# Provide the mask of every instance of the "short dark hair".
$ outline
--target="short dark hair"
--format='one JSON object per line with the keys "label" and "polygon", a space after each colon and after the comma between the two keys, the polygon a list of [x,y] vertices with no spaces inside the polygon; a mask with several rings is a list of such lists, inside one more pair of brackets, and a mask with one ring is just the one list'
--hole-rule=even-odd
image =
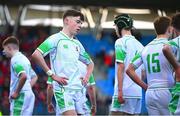
{"label": "short dark hair", "polygon": [[14,44],[18,46],[19,48],[19,40],[14,36],[10,36],[8,37],[3,41],[2,46],[6,46],[8,44]]}
{"label": "short dark hair", "polygon": [[164,16],[160,16],[162,17],[157,17],[154,21],[154,27],[157,35],[164,34],[165,34],[168,28],[171,24],[171,18]]}
{"label": "short dark hair", "polygon": [[75,17],[80,16],[80,18],[83,22],[84,20],[84,16],[81,12],[77,10],[71,9],[72,10],[67,10],[63,15],[63,21],[66,17],[71,16]]}
{"label": "short dark hair", "polygon": [[180,13],[177,13],[172,16],[172,20],[171,25],[176,29],[179,31],[180,31]]}

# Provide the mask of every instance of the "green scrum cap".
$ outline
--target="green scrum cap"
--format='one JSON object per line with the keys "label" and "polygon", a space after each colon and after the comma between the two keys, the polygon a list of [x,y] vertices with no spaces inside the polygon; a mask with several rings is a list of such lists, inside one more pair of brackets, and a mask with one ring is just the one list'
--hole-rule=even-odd
{"label": "green scrum cap", "polygon": [[123,14],[116,16],[114,20],[114,24],[118,26],[117,27],[120,29],[127,28],[132,28],[133,26],[133,19],[127,14]]}

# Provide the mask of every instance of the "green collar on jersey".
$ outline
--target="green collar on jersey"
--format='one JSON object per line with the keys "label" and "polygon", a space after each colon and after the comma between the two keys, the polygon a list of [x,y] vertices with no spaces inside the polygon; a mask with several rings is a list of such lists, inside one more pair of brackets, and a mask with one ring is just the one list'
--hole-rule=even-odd
{"label": "green collar on jersey", "polygon": [[61,34],[68,39],[73,40],[73,38],[68,37],[64,32],[60,31]]}

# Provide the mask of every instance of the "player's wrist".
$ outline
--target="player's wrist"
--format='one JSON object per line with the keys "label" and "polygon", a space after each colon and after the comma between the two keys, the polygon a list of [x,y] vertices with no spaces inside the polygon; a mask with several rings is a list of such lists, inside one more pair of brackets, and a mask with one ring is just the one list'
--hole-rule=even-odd
{"label": "player's wrist", "polygon": [[54,73],[53,74],[52,70],[48,70],[46,73],[47,75],[51,77]]}

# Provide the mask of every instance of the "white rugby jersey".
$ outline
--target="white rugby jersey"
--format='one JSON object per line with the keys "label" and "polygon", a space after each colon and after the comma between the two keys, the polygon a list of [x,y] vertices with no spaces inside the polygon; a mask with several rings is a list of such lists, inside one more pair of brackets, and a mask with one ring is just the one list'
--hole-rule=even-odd
{"label": "white rugby jersey", "polygon": [[167,44],[168,40],[169,39],[163,38],[158,38],[160,39],[155,39],[151,42],[143,49],[142,53],[138,54],[132,61],[133,65],[134,63],[135,68],[139,67],[143,62],[144,65],[146,70],[146,74],[147,78],[148,88],[170,88],[174,85],[173,70],[171,66],[165,57],[162,51],[164,43],[165,44]]}
{"label": "white rugby jersey", "polygon": [[24,85],[21,90],[22,91],[33,90],[31,89],[30,80],[32,76],[32,68],[30,62],[27,58],[27,57],[22,54],[21,52],[17,52],[11,59],[11,63],[10,67],[11,73],[10,90],[10,97],[11,95],[16,89],[18,85],[19,81],[19,76],[23,71],[26,74],[27,78],[27,79]]}
{"label": "white rugby jersey", "polygon": [[[84,77],[86,73],[86,70],[87,66],[83,63],[80,61],[79,60],[79,65],[80,71],[81,73],[79,78]],[[88,85],[95,85],[95,80],[93,74],[91,74],[89,78]],[[52,84],[53,80],[51,77],[48,77],[47,84]]]}
{"label": "white rugby jersey", "polygon": [[[136,40],[134,36],[130,35],[126,35],[116,40],[115,45],[116,62],[115,67],[115,77],[114,96],[118,95],[118,87],[117,70],[117,63],[124,63],[125,68],[123,74],[123,94],[124,98],[141,98],[142,94],[142,90],[140,86],[139,86],[131,80],[129,76],[125,72],[127,68],[130,63],[130,62],[136,54],[140,52],[143,48],[143,46],[140,42]],[[141,77],[141,69],[140,67],[137,71],[136,69],[137,74]]]}
{"label": "white rugby jersey", "polygon": [[[80,80],[79,81],[80,71],[78,66],[78,62],[79,60],[85,63],[86,64],[90,64],[91,60],[89,56],[85,51],[84,47],[82,45],[78,40],[71,38],[70,38],[65,34],[63,32],[59,32],[59,33],[54,34],[46,39],[37,49],[41,52],[44,56],[50,53],[50,57],[51,69],[54,73],[60,77],[64,77],[68,78],[67,83],[68,83],[67,85],[63,85],[64,88],[71,89],[79,90],[83,87]],[[63,86],[59,84],[55,81],[53,81],[53,88],[56,90],[58,90]]]}

